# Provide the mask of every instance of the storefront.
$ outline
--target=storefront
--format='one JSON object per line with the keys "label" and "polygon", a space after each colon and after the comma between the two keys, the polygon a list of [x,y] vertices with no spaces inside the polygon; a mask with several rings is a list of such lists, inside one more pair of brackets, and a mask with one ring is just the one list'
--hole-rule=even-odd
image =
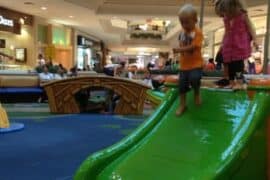
{"label": "storefront", "polygon": [[76,41],[75,46],[75,51],[74,55],[75,63],[76,64],[78,69],[85,70],[97,70],[101,68],[103,55],[103,50],[102,46],[103,46],[101,41],[84,33],[77,31],[75,31],[75,37]]}
{"label": "storefront", "polygon": [[33,16],[23,13],[7,9],[0,7],[0,57],[1,69],[8,69],[13,68],[20,69],[25,68],[29,69],[32,64],[32,60],[34,57],[34,40],[33,33],[34,35],[33,20]]}
{"label": "storefront", "polygon": [[87,68],[93,69],[94,65],[94,61],[93,56],[94,58],[94,53],[95,53],[92,47],[93,47],[94,43],[92,40],[87,38],[80,35],[78,35],[77,38],[77,67],[80,69],[89,69]]}
{"label": "storefront", "polygon": [[42,54],[46,60],[46,61],[50,61],[51,60],[53,64],[57,65],[58,64],[62,64],[65,68],[69,69],[74,66],[73,57],[73,38],[72,40],[73,34],[73,29],[67,26],[66,26],[59,24],[53,24],[49,22],[45,21],[47,20],[37,18],[36,29],[37,27],[37,49],[36,58],[38,54]]}
{"label": "storefront", "polygon": [[100,40],[80,31],[79,31],[67,26],[59,24],[56,24],[41,18],[36,18],[36,22],[35,24],[37,31],[37,39],[36,58],[38,54],[43,54],[46,60],[52,60],[53,64],[62,64],[65,68],[69,69],[75,66],[79,69],[88,69],[92,70],[101,69],[104,55],[104,51],[103,44]]}

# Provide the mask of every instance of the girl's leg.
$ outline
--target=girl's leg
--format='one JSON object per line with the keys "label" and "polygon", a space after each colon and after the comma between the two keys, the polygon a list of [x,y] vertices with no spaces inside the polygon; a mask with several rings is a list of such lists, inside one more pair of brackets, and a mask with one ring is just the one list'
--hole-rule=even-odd
{"label": "girl's leg", "polygon": [[244,75],[243,77],[244,69],[244,61],[242,60],[238,60],[240,61],[236,61],[235,64],[236,78],[236,82],[235,89],[241,89],[243,88],[244,80]]}
{"label": "girl's leg", "polygon": [[229,63],[228,64],[228,74],[230,85],[231,88],[235,86],[235,80],[234,82],[236,74],[235,67],[235,62],[231,62]]}
{"label": "girl's leg", "polygon": [[229,79],[229,76],[228,65],[229,64],[225,63],[223,64],[224,68],[223,71],[224,69],[224,77],[225,79]]}

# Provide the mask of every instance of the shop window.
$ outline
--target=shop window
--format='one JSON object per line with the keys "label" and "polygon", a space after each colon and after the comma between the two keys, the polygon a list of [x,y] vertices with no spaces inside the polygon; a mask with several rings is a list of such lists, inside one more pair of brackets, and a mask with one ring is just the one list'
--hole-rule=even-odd
{"label": "shop window", "polygon": [[38,25],[38,42],[42,44],[48,44],[47,39],[48,39],[47,37],[48,27],[45,25]]}

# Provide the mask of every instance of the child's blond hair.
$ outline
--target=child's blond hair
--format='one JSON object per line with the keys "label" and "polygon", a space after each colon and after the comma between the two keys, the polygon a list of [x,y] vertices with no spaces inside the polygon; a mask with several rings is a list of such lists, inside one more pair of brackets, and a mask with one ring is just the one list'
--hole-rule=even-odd
{"label": "child's blond hair", "polygon": [[215,10],[217,15],[222,16],[227,15],[234,16],[238,14],[240,10],[246,12],[247,10],[245,4],[242,0],[216,0],[215,3]]}
{"label": "child's blond hair", "polygon": [[193,5],[191,4],[185,4],[184,6],[180,7],[179,12],[178,10],[178,15],[180,18],[184,16],[188,16],[194,19],[196,23],[198,21],[197,16],[197,12]]}

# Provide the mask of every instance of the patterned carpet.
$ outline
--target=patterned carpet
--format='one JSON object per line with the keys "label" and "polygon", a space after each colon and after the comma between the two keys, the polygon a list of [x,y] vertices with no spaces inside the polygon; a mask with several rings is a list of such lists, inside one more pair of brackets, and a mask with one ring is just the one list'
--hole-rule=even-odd
{"label": "patterned carpet", "polygon": [[5,104],[1,105],[7,110],[9,116],[10,122],[20,122],[25,124],[25,129],[21,131],[8,134],[4,134],[0,135],[0,157],[1,161],[0,166],[1,171],[0,175],[0,179],[7,180],[66,180],[72,179],[74,173],[81,163],[88,155],[111,145],[117,142],[130,133],[142,123],[147,115],[152,112],[150,108],[146,108],[147,113],[141,116],[118,116],[95,114],[58,115],[52,115],[49,111],[48,104],[42,104],[35,103],[33,104]]}

